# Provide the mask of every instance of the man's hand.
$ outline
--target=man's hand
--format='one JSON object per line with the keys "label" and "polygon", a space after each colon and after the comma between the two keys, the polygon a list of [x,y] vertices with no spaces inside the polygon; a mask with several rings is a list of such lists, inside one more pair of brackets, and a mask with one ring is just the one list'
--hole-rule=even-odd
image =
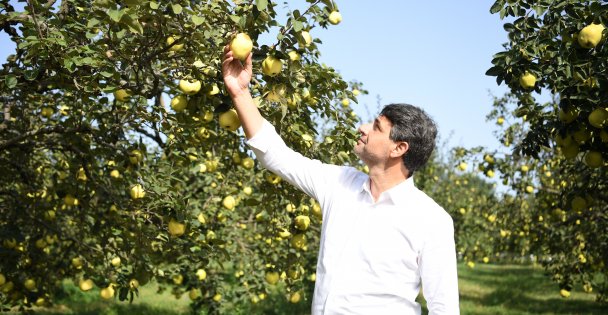
{"label": "man's hand", "polygon": [[232,51],[230,49],[229,45],[226,45],[224,49],[224,60],[222,65],[223,77],[226,88],[233,99],[245,93],[249,93],[249,84],[252,77],[252,55],[250,52],[243,65],[238,59],[234,58]]}

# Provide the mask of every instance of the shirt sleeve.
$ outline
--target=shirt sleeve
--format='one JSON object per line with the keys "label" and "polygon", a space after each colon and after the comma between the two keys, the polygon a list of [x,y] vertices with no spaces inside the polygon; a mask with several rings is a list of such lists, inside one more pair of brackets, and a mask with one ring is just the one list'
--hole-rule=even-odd
{"label": "shirt sleeve", "polygon": [[453,221],[446,212],[439,218],[431,223],[432,229],[428,229],[429,234],[421,254],[420,265],[420,271],[424,298],[427,302],[427,307],[429,311],[429,315],[450,314],[460,314],[459,309],[459,300],[456,256]]}
{"label": "shirt sleeve", "polygon": [[268,121],[264,120],[262,127],[247,143],[253,150],[261,165],[320,202],[325,198],[333,181],[337,181],[341,173],[342,167],[323,163],[321,161],[308,158],[295,151],[288,147],[277,133],[274,128]]}

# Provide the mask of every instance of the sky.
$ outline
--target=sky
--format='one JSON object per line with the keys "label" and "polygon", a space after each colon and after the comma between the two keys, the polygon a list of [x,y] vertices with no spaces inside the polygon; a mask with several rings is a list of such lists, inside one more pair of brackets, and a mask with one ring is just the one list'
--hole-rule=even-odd
{"label": "sky", "polygon": [[[492,95],[501,96],[506,90],[505,85],[497,86],[494,77],[485,76],[486,69],[490,68],[492,55],[502,50],[502,43],[507,42],[507,34],[502,27],[504,23],[498,16],[489,13],[493,0],[459,1],[422,1],[400,0],[364,1],[335,0],[344,20],[338,25],[330,25],[329,29],[315,28],[310,32],[313,37],[318,37],[324,43],[320,45],[321,56],[320,61],[338,70],[346,81],[357,80],[369,94],[359,96],[359,104],[351,104],[360,117],[368,117],[366,105],[374,116],[378,111],[378,97],[382,106],[391,103],[409,103],[423,108],[437,122],[441,141],[448,140],[448,147],[463,146],[468,148],[481,145],[493,149],[499,148],[499,142],[491,132],[497,128],[493,122],[486,122],[485,116],[491,111]],[[4,31],[0,33],[0,60],[4,61],[7,55],[14,51],[14,46]]]}

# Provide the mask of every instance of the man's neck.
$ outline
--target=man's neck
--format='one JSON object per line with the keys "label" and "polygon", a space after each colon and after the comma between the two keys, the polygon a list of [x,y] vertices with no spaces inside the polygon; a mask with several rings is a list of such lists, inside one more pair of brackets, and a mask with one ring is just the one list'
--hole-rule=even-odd
{"label": "man's neck", "polygon": [[389,166],[381,166],[371,167],[369,172],[370,182],[370,190],[374,201],[377,201],[381,194],[386,191],[399,184],[406,180],[409,176],[409,172],[402,163]]}

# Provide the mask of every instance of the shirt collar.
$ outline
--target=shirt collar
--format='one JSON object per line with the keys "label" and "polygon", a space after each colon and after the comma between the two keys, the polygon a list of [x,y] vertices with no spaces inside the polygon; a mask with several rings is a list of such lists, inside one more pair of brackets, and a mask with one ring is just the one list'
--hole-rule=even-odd
{"label": "shirt collar", "polygon": [[[393,187],[382,193],[378,201],[388,200],[393,204],[404,203],[407,198],[408,193],[415,188],[413,176],[410,177]],[[363,182],[360,189],[361,192],[365,192],[372,198],[370,186],[370,178],[368,177]]]}

